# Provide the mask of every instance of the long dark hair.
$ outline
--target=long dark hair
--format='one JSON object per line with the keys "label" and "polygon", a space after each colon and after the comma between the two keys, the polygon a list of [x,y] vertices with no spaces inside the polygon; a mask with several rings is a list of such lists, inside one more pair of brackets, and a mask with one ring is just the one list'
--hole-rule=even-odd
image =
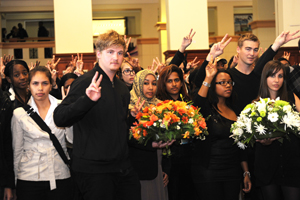
{"label": "long dark hair", "polygon": [[168,79],[173,72],[176,72],[182,84],[182,86],[179,92],[179,94],[182,94],[184,101],[188,101],[190,100],[190,96],[188,94],[186,87],[185,82],[183,79],[183,73],[181,69],[177,66],[173,64],[170,65],[166,67],[160,72],[157,87],[157,95],[156,93],[157,98],[164,101],[165,100],[172,100],[172,98],[168,93],[166,89],[166,84]]}
{"label": "long dark hair", "polygon": [[283,76],[284,80],[282,86],[278,91],[277,93],[277,97],[280,97],[281,101],[282,100],[288,101],[288,96],[286,80],[286,73],[285,66],[279,61],[272,61],[274,60],[270,61],[264,66],[261,77],[260,86],[258,94],[258,99],[259,97],[264,98],[269,98],[270,96],[269,88],[267,84],[267,78],[274,75],[281,70],[283,70]]}
{"label": "long dark hair", "polygon": [[[212,104],[213,108],[220,112],[217,105],[219,101],[219,99],[216,92],[216,77],[217,77],[219,73],[225,73],[229,75],[232,81],[234,81],[231,74],[227,70],[223,69],[219,69],[213,79],[211,83],[211,87],[209,88],[207,98],[211,106]],[[234,101],[236,98],[236,94],[234,90],[234,85],[233,88],[231,96],[228,98],[226,98],[225,102],[226,106],[227,106],[232,109],[232,104],[233,106]]]}

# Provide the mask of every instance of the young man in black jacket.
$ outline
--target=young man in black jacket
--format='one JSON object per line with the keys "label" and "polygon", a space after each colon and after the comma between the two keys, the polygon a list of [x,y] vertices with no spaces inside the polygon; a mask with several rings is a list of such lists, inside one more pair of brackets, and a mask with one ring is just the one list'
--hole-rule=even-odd
{"label": "young man in black jacket", "polygon": [[54,120],[57,126],[65,127],[73,125],[74,134],[73,149],[73,160],[71,166],[75,173],[75,179],[85,200],[104,199],[108,200],[119,199],[129,199],[133,200],[141,198],[140,191],[140,184],[136,172],[134,172],[128,157],[128,132],[129,128],[127,122],[128,106],[130,99],[130,94],[125,84],[116,77],[116,73],[119,69],[122,63],[126,45],[124,38],[112,30],[100,35],[96,43],[98,62],[93,69],[73,82],[69,94],[57,108],[54,113]]}

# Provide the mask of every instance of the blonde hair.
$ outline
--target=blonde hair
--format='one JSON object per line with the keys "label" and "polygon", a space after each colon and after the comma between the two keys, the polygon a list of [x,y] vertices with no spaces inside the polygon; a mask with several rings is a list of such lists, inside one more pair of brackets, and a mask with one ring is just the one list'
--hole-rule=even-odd
{"label": "blonde hair", "polygon": [[243,46],[243,42],[247,40],[255,42],[259,42],[258,43],[260,46],[260,42],[258,38],[254,34],[250,33],[247,33],[243,35],[239,38],[238,42],[238,46],[241,48]]}
{"label": "blonde hair", "polygon": [[122,46],[124,49],[125,51],[126,45],[126,44],[123,36],[122,36],[115,31],[114,30],[110,30],[105,33],[101,34],[100,34],[95,44],[97,50],[100,51],[100,52],[113,45],[120,46]]}

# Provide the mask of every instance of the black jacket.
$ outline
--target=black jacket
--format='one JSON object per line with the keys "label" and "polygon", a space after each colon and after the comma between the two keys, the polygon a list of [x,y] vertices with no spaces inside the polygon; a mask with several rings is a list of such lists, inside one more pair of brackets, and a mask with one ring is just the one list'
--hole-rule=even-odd
{"label": "black jacket", "polygon": [[[73,157],[72,168],[76,171],[88,173],[96,173],[119,172],[130,167],[128,155],[128,132],[129,128],[127,122],[128,105],[130,99],[130,95],[126,86],[122,81],[114,76],[113,83],[97,63],[92,70],[77,79],[72,83],[70,92],[60,105],[54,110],[54,120],[57,126],[64,127],[73,125],[74,138],[73,145]],[[95,102],[89,99],[85,93],[86,89],[90,84],[93,77],[97,70],[103,77],[101,85],[101,98]]]}
{"label": "black jacket", "polygon": [[3,187],[14,188],[15,184],[13,166],[13,157],[12,144],[11,123],[11,119],[13,110],[12,108],[12,104],[9,97],[5,92],[4,94],[0,88],[0,185]]}

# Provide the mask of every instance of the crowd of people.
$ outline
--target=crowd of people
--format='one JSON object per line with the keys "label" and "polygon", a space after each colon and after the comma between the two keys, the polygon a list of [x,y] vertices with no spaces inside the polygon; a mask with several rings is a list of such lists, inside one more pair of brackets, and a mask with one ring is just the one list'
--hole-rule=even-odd
{"label": "crowd of people", "polygon": [[[102,199],[113,200],[117,199],[132,200],[180,200],[186,199],[217,200],[221,199],[238,200],[241,193],[245,199],[300,200],[300,171],[300,138],[294,137],[279,144],[278,138],[258,140],[254,148],[240,149],[229,136],[231,125],[236,121],[239,114],[247,104],[260,98],[281,99],[296,105],[296,110],[300,111],[299,88],[297,84],[299,67],[286,64],[289,56],[286,52],[285,58],[275,61],[274,57],[281,46],[300,37],[297,33],[282,32],[268,49],[260,55],[259,39],[254,34],[247,34],[239,37],[237,51],[226,68],[227,61],[220,57],[231,40],[226,34],[220,42],[212,45],[205,61],[198,67],[197,57],[191,62],[186,61],[185,50],[190,45],[195,34],[192,29],[184,38],[176,54],[164,64],[155,57],[151,66],[140,66],[138,59],[131,57],[127,51],[130,41],[113,30],[100,35],[95,44],[97,61],[93,69],[84,74],[84,64],[82,55],[73,56],[62,77],[58,77],[56,69],[60,60],[54,58],[42,67],[39,62],[28,64],[22,60],[15,60],[9,56],[1,57],[0,104],[0,169],[1,199],[83,199],[87,200]],[[207,120],[208,135],[205,140],[184,139],[167,141],[150,141],[144,145],[129,137],[129,130],[136,120],[137,113],[151,104],[155,105],[164,100],[185,101],[192,101],[194,106],[201,107],[200,111]],[[172,156],[164,156],[166,146],[170,147]]]}

